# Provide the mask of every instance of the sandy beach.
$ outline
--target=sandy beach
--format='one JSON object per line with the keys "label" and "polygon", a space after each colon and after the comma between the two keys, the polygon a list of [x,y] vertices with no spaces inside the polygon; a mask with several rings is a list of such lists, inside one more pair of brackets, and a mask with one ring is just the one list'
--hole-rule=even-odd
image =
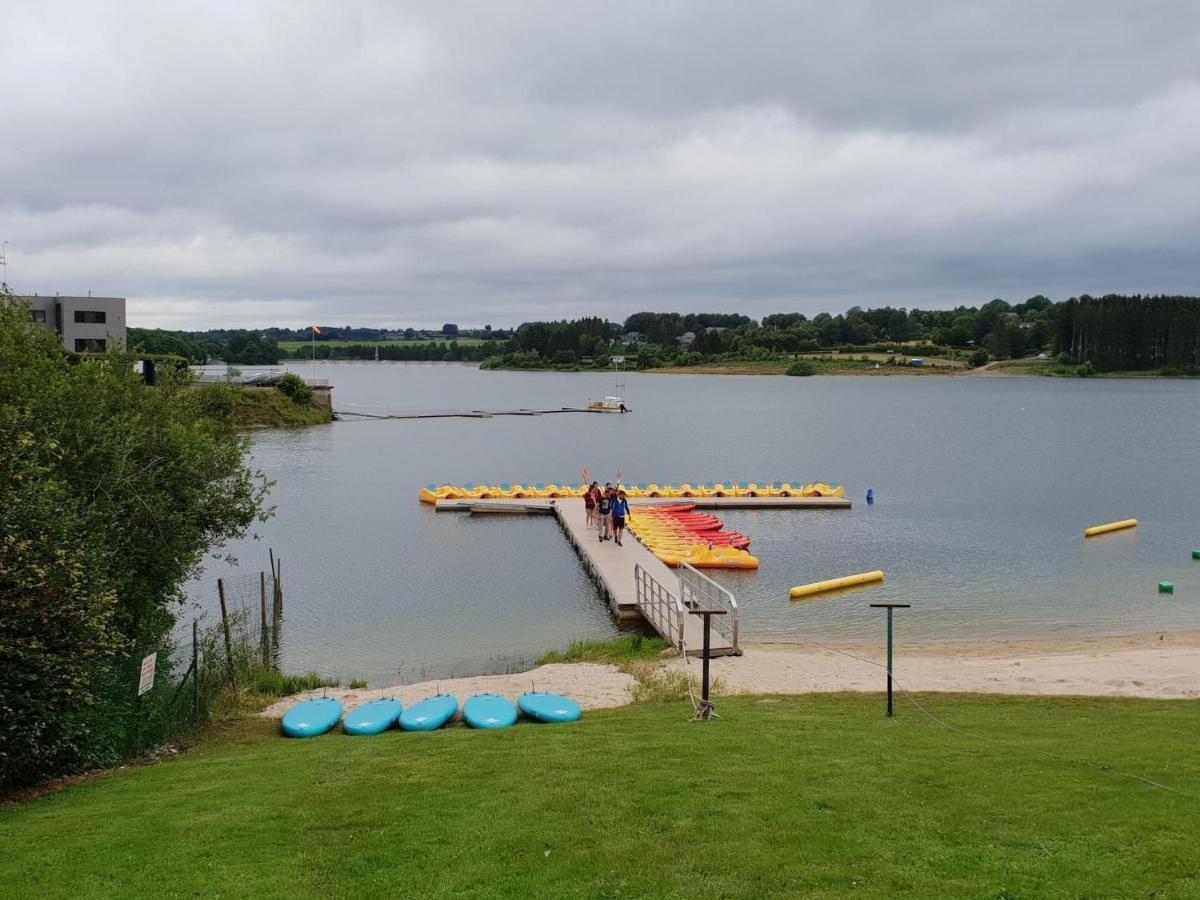
{"label": "sandy beach", "polygon": [[[895,652],[895,675],[899,684],[911,691],[1080,696],[1113,696],[1171,699],[1200,699],[1200,631],[1089,639],[902,645]],[[743,656],[712,660],[712,671],[726,694],[799,694],[849,691],[878,692],[884,688],[885,648],[881,645],[851,644],[825,649],[805,644],[745,643]],[[609,708],[631,703],[634,678],[610,664],[579,663],[542,666],[525,673],[446,679],[378,689],[333,689],[284,698],[262,712],[263,716],[278,717],[300,699],[325,694],[340,698],[348,708],[382,697],[395,697],[407,705],[438,692],[452,693],[461,699],[479,692],[499,693],[515,701],[520,694],[533,689],[564,694],[577,700],[584,709]],[[684,660],[674,657],[664,662],[668,668],[684,669]],[[699,677],[699,660],[687,661],[686,670]]]}

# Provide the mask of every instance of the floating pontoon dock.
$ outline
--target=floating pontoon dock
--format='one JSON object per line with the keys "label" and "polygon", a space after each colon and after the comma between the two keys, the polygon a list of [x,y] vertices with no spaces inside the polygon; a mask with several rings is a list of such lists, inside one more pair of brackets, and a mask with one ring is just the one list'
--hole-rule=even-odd
{"label": "floating pontoon dock", "polygon": [[586,407],[534,408],[471,410],[442,410],[399,412],[378,408],[355,406],[341,406],[337,410],[338,415],[369,419],[405,419],[462,418],[488,418],[504,416],[537,416],[567,413],[614,413],[612,409]]}
{"label": "floating pontoon dock", "polygon": [[[435,510],[480,514],[533,514],[554,515],[614,616],[620,620],[645,620],[677,649],[694,656],[703,652],[703,617],[692,615],[691,610],[720,608],[727,614],[716,618],[710,640],[711,655],[741,654],[738,645],[738,606],[732,594],[686,564],[673,571],[627,531],[623,547],[612,541],[600,542],[596,529],[588,526],[585,505],[581,499],[512,499],[437,500]],[[631,507],[667,504],[694,503],[697,507],[751,509],[850,508],[850,501],[832,497],[723,497],[692,499],[648,499],[630,500]]]}

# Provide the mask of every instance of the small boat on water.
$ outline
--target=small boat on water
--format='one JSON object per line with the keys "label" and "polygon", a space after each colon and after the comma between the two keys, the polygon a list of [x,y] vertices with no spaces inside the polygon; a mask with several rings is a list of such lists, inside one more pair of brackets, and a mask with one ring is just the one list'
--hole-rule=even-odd
{"label": "small boat on water", "polygon": [[617,396],[607,396],[602,400],[590,402],[587,409],[592,412],[613,413],[626,413],[630,410],[625,406],[621,397]]}

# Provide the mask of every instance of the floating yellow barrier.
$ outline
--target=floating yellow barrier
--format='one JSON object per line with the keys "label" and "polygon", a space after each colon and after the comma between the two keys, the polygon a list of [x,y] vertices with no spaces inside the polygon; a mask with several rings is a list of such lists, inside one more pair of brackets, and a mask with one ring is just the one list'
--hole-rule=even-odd
{"label": "floating yellow barrier", "polygon": [[1138,523],[1138,519],[1128,519],[1097,526],[1089,527],[1084,530],[1084,537],[1090,537],[1095,536],[1119,530],[1137,527]]}
{"label": "floating yellow barrier", "polygon": [[838,589],[851,587],[883,581],[885,576],[883,571],[878,570],[864,573],[793,587],[788,594],[794,599]]}

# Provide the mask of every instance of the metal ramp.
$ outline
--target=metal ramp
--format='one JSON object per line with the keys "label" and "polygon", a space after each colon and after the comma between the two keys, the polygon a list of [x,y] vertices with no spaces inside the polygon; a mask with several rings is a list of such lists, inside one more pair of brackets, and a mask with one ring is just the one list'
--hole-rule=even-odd
{"label": "metal ramp", "polygon": [[690,566],[680,566],[676,595],[638,563],[634,565],[634,576],[637,609],[644,619],[682,654],[696,656],[703,653],[703,624],[700,617],[689,614],[692,610],[717,609],[725,611],[728,615],[711,617],[713,623],[710,644],[710,656],[742,655],[738,644],[738,606],[732,594]]}

